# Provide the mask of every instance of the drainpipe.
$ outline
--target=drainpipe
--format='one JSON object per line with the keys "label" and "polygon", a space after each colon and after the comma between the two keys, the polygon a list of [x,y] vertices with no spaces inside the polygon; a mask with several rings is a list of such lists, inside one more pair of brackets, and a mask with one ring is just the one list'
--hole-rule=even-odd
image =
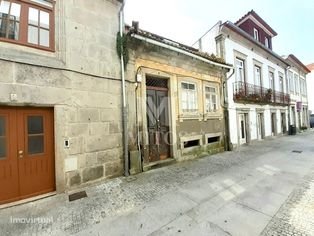
{"label": "drainpipe", "polygon": [[[125,81],[125,69],[124,64],[123,49],[123,45],[121,44],[121,50],[120,61],[121,69],[122,89],[122,112],[123,132],[123,139],[124,159],[124,174],[125,176],[129,176],[129,171],[128,142],[128,129],[127,124],[128,120],[127,113],[126,94]],[[121,39],[123,37],[124,27],[124,12],[123,12],[125,4],[125,0],[123,0],[122,5],[119,12],[119,25],[120,35]]]}
{"label": "drainpipe", "polygon": [[228,94],[228,86],[227,82],[234,74],[236,69],[232,68],[232,72],[226,79],[223,83],[224,93],[224,106],[223,104],[225,119],[225,125],[226,135],[225,149],[228,151],[232,151],[230,137],[229,117],[229,111]]}
{"label": "drainpipe", "polygon": [[[290,114],[290,101],[289,99],[288,110],[288,134],[290,134],[290,127],[291,123]],[[289,82],[290,83],[289,77],[288,79],[288,70],[292,67],[291,66],[287,66],[285,69],[286,82],[288,82],[288,81],[289,79]],[[289,88],[290,90],[290,85],[291,84],[289,84]],[[287,93],[288,95],[288,91],[286,91]],[[287,86],[286,87],[287,89]]]}

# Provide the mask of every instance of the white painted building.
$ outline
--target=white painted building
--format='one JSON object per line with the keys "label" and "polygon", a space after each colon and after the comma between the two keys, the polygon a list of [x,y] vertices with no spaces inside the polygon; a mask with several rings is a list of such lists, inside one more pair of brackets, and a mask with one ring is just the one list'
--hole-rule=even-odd
{"label": "white painted building", "polygon": [[[272,38],[278,34],[262,19],[253,11],[251,11],[234,24],[228,21],[222,24],[217,24],[205,35],[197,42],[199,49],[207,48],[206,52],[216,54],[225,59],[227,63],[234,65],[234,72],[230,71],[226,84],[225,91],[227,95],[226,102],[228,109],[229,131],[229,139],[230,149],[245,143],[249,143],[254,140],[260,140],[270,136],[275,136],[287,132],[288,128],[288,107],[290,99],[287,88],[286,71],[289,65],[284,59],[272,51]],[[213,35],[217,45],[206,47],[203,45],[213,45],[212,40]]]}
{"label": "white painted building", "polygon": [[[307,68],[311,71],[307,76],[306,81],[307,79],[307,89],[309,110],[310,114],[314,114],[314,96],[313,92],[314,84],[314,63],[307,65]],[[312,88],[312,92],[311,90]]]}
{"label": "white painted building", "polygon": [[309,126],[309,118],[307,88],[307,83],[306,76],[310,71],[299,59],[292,54],[288,55],[290,56],[285,57],[286,62],[290,65],[287,75],[288,86],[287,88],[290,94],[290,124],[296,127],[297,130],[307,129]]}

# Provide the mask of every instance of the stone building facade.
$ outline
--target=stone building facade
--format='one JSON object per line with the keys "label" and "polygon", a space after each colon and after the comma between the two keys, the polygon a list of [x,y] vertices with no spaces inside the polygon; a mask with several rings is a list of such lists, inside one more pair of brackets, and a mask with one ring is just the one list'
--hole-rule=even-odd
{"label": "stone building facade", "polygon": [[[17,21],[13,24],[20,23],[20,29],[16,28],[5,31],[2,23],[0,35],[0,140],[0,167],[4,174],[0,176],[0,186],[12,186],[6,191],[0,191],[0,204],[26,198],[45,193],[60,192],[98,180],[121,175],[123,171],[121,117],[121,87],[119,59],[116,50],[116,36],[119,29],[119,11],[121,7],[121,1],[110,0],[78,1],[69,0],[49,1],[18,1],[2,0],[0,8],[3,19],[7,20],[10,14]],[[17,134],[18,142],[13,141]],[[46,183],[39,187],[41,181]]]}
{"label": "stone building facade", "polygon": [[139,169],[148,169],[155,165],[194,158],[201,156],[224,151],[225,135],[223,108],[224,99],[222,92],[222,85],[226,78],[226,74],[232,67],[216,57],[201,53],[197,50],[157,35],[135,28],[129,29],[130,43],[130,58],[127,69],[127,79],[135,84],[129,91],[129,117],[130,137],[138,137],[130,140],[131,173]]}

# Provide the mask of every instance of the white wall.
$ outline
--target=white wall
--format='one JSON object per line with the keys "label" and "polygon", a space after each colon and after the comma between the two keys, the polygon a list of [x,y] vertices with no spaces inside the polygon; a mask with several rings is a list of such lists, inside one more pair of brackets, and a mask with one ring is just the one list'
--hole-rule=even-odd
{"label": "white wall", "polygon": [[309,74],[308,74],[306,79],[307,83],[307,88],[308,100],[309,110],[313,111],[312,112],[313,115],[314,113],[314,91],[313,93],[314,85],[314,70],[311,70],[313,71]]}
{"label": "white wall", "polygon": [[[264,105],[262,106],[258,104],[243,104],[235,103],[233,99],[233,84],[236,80],[235,74],[227,81],[228,91],[229,115],[230,135],[230,139],[233,144],[238,144],[238,129],[232,127],[238,127],[237,120],[237,114],[236,109],[242,108],[246,108],[250,109],[249,116],[249,125],[251,140],[257,139],[257,119],[256,108],[264,108],[264,120],[265,136],[271,136],[271,110],[276,110],[277,126],[277,133],[279,134],[281,131],[281,110],[285,110],[286,114],[286,126],[288,129],[288,112],[287,107]],[[238,43],[233,41],[229,38],[226,38],[225,42],[225,46],[226,62],[235,65],[234,57],[234,50],[238,51],[246,56],[246,81],[249,83],[254,84],[254,64],[253,59],[261,63],[262,63],[262,75],[263,87],[270,88],[269,77],[269,67],[275,69],[274,75],[275,83],[275,90],[279,91],[279,72],[283,74],[284,80],[284,92],[286,92],[286,88],[285,71],[282,67],[251,50],[243,46]],[[229,76],[230,74],[233,72],[229,72]]]}

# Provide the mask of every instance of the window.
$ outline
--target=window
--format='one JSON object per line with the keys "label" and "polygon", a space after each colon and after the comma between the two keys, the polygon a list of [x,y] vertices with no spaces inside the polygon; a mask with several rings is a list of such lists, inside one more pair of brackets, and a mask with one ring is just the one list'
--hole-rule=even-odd
{"label": "window", "polygon": [[198,110],[197,99],[197,95],[196,84],[193,83],[183,82],[181,84],[182,93],[181,91],[181,100],[182,110],[184,113],[197,112]]}
{"label": "window", "polygon": [[27,1],[9,0],[0,0],[0,40],[2,41],[11,42],[34,47],[44,49],[53,50],[54,48],[53,22],[54,18],[52,1],[46,0],[31,0]]}
{"label": "window", "polygon": [[258,41],[259,41],[259,32],[255,27],[254,29],[254,39]]}
{"label": "window", "polygon": [[306,83],[304,79],[302,78],[300,78],[300,85],[301,91],[301,95],[305,96],[306,94]]}
{"label": "window", "polygon": [[270,86],[269,86],[271,90],[272,88],[273,92],[275,90],[275,86],[274,82],[275,84],[274,77],[274,73],[270,71],[269,74],[269,80]]}
{"label": "window", "polygon": [[282,75],[279,75],[279,82],[280,84],[279,89],[280,87],[280,92],[284,92],[284,88],[283,77]]}
{"label": "window", "polygon": [[294,93],[294,83],[293,74],[290,70],[288,73],[289,80],[290,90],[291,93]]}
{"label": "window", "polygon": [[254,68],[255,84],[255,85],[259,86],[262,86],[261,72],[261,68],[260,67],[255,65]]}
{"label": "window", "polygon": [[265,38],[265,45],[268,49],[269,47],[269,40],[266,36]]}
{"label": "window", "polygon": [[298,96],[300,92],[299,89],[299,79],[297,74],[294,74],[295,89],[295,92]]}
{"label": "window", "polygon": [[237,82],[245,82],[244,71],[244,60],[237,58],[236,59],[236,78]]}
{"label": "window", "polygon": [[216,87],[209,86],[205,86],[205,109],[206,113],[215,112],[219,111],[218,110],[218,92]]}

